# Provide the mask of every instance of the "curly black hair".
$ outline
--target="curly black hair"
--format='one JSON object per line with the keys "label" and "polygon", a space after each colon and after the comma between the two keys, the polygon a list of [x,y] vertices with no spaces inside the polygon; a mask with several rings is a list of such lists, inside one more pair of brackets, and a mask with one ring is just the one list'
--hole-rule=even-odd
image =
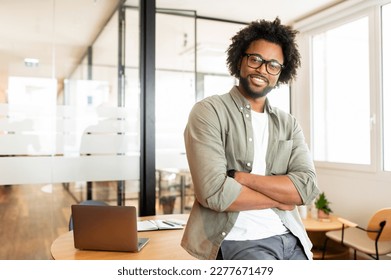
{"label": "curly black hair", "polygon": [[241,30],[231,38],[232,42],[227,51],[227,63],[228,69],[231,75],[237,78],[240,76],[240,71],[239,66],[242,58],[249,46],[252,42],[261,39],[277,44],[282,48],[284,59],[284,67],[279,77],[278,84],[287,84],[296,77],[297,69],[300,65],[300,54],[295,39],[296,35],[298,31],[292,29],[290,26],[282,25],[280,20],[278,17],[273,21],[260,20],[251,22],[248,26]]}

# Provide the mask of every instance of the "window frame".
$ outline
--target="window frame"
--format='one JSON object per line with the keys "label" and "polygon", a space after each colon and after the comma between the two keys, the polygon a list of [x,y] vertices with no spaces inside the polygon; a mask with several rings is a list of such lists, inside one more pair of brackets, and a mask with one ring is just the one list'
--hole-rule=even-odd
{"label": "window frame", "polygon": [[[383,49],[383,29],[382,22],[383,24],[382,15],[382,7],[389,4],[391,9],[391,0],[386,2],[379,5],[379,9],[377,10],[378,14],[378,21],[376,22],[378,30],[380,30],[379,39],[379,45],[380,65],[379,69],[380,73],[379,75],[380,79],[380,89],[381,93],[379,97],[379,107],[378,109],[380,113],[380,120],[379,120],[381,131],[381,138],[379,142],[379,147],[381,147],[379,154],[381,157],[381,171],[387,174],[391,174],[391,170],[385,171],[385,151],[384,120],[384,94],[384,90],[383,85],[384,87],[383,72],[383,55],[382,57]],[[391,155],[390,158],[391,161]]]}
{"label": "window frame", "polygon": [[314,161],[317,168],[336,170],[341,170],[371,173],[375,173],[382,177],[389,178],[391,172],[384,169],[383,117],[382,110],[383,106],[382,101],[383,94],[382,89],[382,53],[381,6],[391,3],[391,0],[385,1],[364,1],[358,4],[349,2],[337,6],[322,13],[298,23],[294,26],[300,31],[302,52],[303,57],[308,58],[303,65],[304,71],[307,76],[307,81],[302,77],[298,87],[296,85],[297,90],[301,90],[300,85],[304,86],[306,82],[306,87],[308,103],[311,109],[306,116],[302,116],[306,121],[309,137],[310,149],[314,147],[313,114],[314,114],[313,101],[313,92],[312,83],[313,79],[312,58],[312,40],[313,36],[363,17],[368,17],[369,61],[369,100],[370,100],[368,120],[371,126],[370,135],[370,164],[361,164],[343,163],[323,161]]}

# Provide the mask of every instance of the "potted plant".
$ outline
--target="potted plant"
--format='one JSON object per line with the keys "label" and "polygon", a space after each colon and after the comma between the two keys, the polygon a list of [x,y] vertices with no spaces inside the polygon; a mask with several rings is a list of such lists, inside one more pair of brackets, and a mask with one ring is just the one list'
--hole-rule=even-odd
{"label": "potted plant", "polygon": [[329,218],[329,214],[333,212],[332,211],[330,207],[330,202],[327,198],[324,192],[322,192],[318,197],[315,202],[315,206],[318,210],[318,218],[321,219],[325,219]]}

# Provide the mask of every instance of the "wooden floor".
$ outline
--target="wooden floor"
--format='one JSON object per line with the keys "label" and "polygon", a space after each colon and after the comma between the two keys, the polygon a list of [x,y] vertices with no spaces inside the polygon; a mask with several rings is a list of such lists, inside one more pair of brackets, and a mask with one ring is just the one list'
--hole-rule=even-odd
{"label": "wooden floor", "polygon": [[0,240],[2,240],[0,248],[0,259],[15,260],[44,260],[51,259],[50,250],[51,243],[58,235],[67,231],[70,212],[70,205],[76,201],[63,189],[61,185],[25,185],[21,186],[0,186]]}
{"label": "wooden floor", "polygon": [[[70,214],[70,206],[85,199],[85,187],[72,184],[68,191],[62,184],[50,184],[46,185],[24,185],[0,186],[0,238],[1,242],[0,251],[0,260],[51,260],[50,247],[52,243],[59,235],[68,231],[68,226]],[[116,205],[116,185],[112,186],[107,184],[104,186],[94,185],[94,191],[93,195],[94,199],[104,200],[110,204]],[[126,200],[126,205],[137,205],[137,193],[133,194],[126,193],[126,198],[131,198]],[[158,215],[164,213],[161,205],[157,202],[156,210]],[[173,213],[179,213],[179,207],[177,201]]]}

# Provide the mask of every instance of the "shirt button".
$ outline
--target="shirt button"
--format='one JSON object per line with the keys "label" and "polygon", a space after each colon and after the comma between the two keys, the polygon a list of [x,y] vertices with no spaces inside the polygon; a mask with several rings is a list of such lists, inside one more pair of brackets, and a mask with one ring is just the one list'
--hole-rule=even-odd
{"label": "shirt button", "polygon": [[249,138],[249,142],[252,142],[254,140],[251,138]]}
{"label": "shirt button", "polygon": [[243,109],[243,107],[240,107],[241,112]]}
{"label": "shirt button", "polygon": [[246,106],[247,109],[250,109],[250,105],[248,103]]}
{"label": "shirt button", "polygon": [[249,163],[246,164],[249,168],[251,165],[250,161]]}
{"label": "shirt button", "polygon": [[245,118],[249,118],[249,114],[244,115],[247,117]]}
{"label": "shirt button", "polygon": [[220,233],[223,235],[221,236],[226,236],[226,233],[224,232]]}

